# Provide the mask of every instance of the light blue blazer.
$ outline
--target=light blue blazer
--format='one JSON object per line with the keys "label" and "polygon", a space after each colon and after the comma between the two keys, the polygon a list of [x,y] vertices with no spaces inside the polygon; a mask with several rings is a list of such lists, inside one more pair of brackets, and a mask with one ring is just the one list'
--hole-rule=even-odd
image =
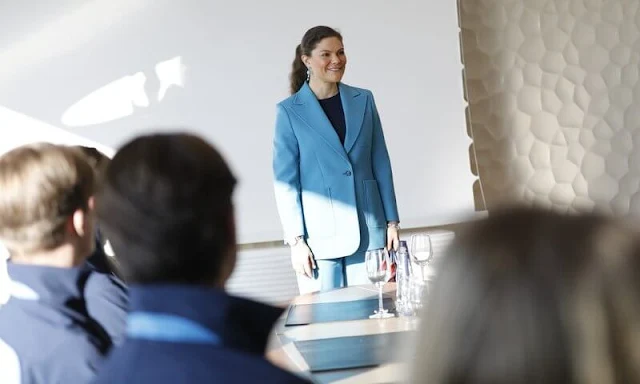
{"label": "light blue blazer", "polygon": [[273,149],[273,166],[276,202],[286,239],[304,235],[316,259],[329,259],[347,256],[369,249],[385,247],[387,221],[399,221],[391,167],[380,121],[372,93],[368,90],[353,87],[340,83],[339,88],[346,121],[346,134],[344,147],[310,87],[305,83],[298,92],[278,104]]}

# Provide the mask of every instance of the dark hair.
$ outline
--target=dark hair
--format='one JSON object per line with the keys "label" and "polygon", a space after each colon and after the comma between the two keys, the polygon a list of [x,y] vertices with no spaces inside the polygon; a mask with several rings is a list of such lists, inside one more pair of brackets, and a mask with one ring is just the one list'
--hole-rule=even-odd
{"label": "dark hair", "polygon": [[102,229],[111,243],[124,278],[129,282],[147,283],[166,282],[197,284],[212,284],[219,278],[227,263],[230,251],[235,245],[235,231],[233,221],[232,194],[236,180],[222,156],[210,145],[201,138],[188,134],[158,134],[138,137],[125,145],[116,153],[106,170],[104,185],[96,203],[98,215],[101,221]]}
{"label": "dark hair", "polygon": [[459,236],[445,256],[424,310],[411,382],[448,384],[485,383],[585,383],[589,382],[624,383],[640,383],[637,368],[640,348],[631,340],[638,331],[640,322],[640,263],[636,230],[608,218],[593,215],[572,216],[531,209],[512,209],[493,214],[486,220],[474,224]]}
{"label": "dark hair", "polygon": [[308,30],[304,35],[300,44],[296,48],[295,57],[292,66],[292,70],[290,74],[290,90],[291,94],[298,92],[306,80],[307,76],[307,68],[300,57],[303,55],[310,55],[320,41],[326,38],[335,37],[342,41],[342,36],[339,32],[332,28],[327,26],[317,26]]}
{"label": "dark hair", "polygon": [[108,157],[94,147],[91,147],[78,145],[73,147],[83,152],[83,153],[87,158],[87,160],[98,173],[104,171],[110,160]]}
{"label": "dark hair", "polygon": [[99,151],[95,147],[91,147],[78,145],[73,147],[82,152],[85,156],[87,160],[94,170],[96,178],[96,189],[100,188],[103,176],[107,166],[111,160],[106,155]]}

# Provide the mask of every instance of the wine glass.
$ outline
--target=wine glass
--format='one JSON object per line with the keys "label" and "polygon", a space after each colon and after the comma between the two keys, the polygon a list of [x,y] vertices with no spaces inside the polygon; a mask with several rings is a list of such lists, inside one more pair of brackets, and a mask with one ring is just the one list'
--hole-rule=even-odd
{"label": "wine glass", "polygon": [[379,290],[378,304],[378,310],[369,318],[376,318],[380,319],[385,318],[394,317],[394,315],[383,308],[383,301],[382,290],[384,285],[390,277],[391,273],[391,260],[389,254],[385,248],[366,251],[365,259],[365,266],[369,280],[377,286]]}
{"label": "wine glass", "polygon": [[423,305],[423,298],[426,290],[427,282],[416,277],[412,276],[409,281],[409,301],[413,311],[416,316],[420,311]]}
{"label": "wine glass", "polygon": [[423,281],[425,280],[424,271],[424,267],[429,264],[433,257],[433,251],[431,238],[429,234],[421,233],[423,234],[415,234],[411,236],[410,245],[411,249],[410,250],[412,260],[420,267],[421,275]]}

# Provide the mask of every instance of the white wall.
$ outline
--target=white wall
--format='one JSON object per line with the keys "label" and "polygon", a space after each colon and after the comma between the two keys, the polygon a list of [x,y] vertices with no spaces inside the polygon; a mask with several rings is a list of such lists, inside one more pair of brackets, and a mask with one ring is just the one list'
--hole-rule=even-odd
{"label": "white wall", "polygon": [[238,270],[230,283],[230,290],[268,301],[278,301],[295,293],[295,276],[290,270],[288,249],[280,244],[281,232],[272,193],[271,142],[276,102],[287,96],[287,78],[295,47],[308,27],[324,23],[343,31],[349,63],[344,82],[373,90],[380,111],[394,170],[401,218],[404,227],[425,227],[463,221],[473,214],[472,175],[469,170],[468,148],[470,143],[465,127],[456,1],[396,0],[327,0],[321,3],[289,0],[184,1],[154,0],[61,0],[53,2],[43,0],[5,4],[0,13],[0,152],[36,140],[94,145],[109,155],[128,138],[147,132],[186,127],[212,140],[228,159],[241,180],[236,196],[240,243],[250,243],[241,253]]}
{"label": "white wall", "polygon": [[320,4],[290,0],[241,0],[231,1],[107,0],[42,2],[12,2],[0,11],[0,152],[26,141],[43,140],[72,141],[89,140],[109,152],[130,138],[143,132],[187,127],[209,138],[226,156],[241,180],[236,196],[240,243],[278,240],[282,237],[272,192],[271,143],[276,102],[287,96],[288,73],[296,45],[307,28],[321,23],[333,26],[343,31],[349,62],[345,82],[373,90],[381,113],[394,168],[401,218],[406,227],[436,225],[459,221],[474,211],[468,156],[469,139],[465,132],[456,2],[412,0],[326,0]]}

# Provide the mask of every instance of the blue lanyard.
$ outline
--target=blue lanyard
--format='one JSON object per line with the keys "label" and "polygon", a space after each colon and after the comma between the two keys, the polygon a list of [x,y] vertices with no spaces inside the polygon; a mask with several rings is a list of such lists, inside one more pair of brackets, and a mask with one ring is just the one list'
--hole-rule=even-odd
{"label": "blue lanyard", "polygon": [[155,341],[174,342],[180,342],[217,345],[221,344],[219,336],[207,328],[193,321],[183,317],[168,314],[149,312],[131,312],[127,319],[127,327],[126,332],[129,337],[137,339],[143,339]]}

